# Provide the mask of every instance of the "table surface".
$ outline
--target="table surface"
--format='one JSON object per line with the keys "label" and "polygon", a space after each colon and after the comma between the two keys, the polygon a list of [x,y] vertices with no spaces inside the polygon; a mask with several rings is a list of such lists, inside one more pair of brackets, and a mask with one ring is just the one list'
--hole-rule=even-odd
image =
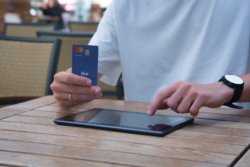
{"label": "table surface", "polygon": [[[215,166],[250,166],[250,151],[248,151],[250,140],[250,111],[248,110],[202,108],[199,115],[195,119],[194,123],[180,129],[169,134],[164,137],[159,137],[110,131],[85,128],[54,125],[53,120],[60,117],[92,108],[101,108],[123,110],[141,112],[146,112],[150,103],[120,101],[114,100],[97,100],[76,106],[70,109],[63,109],[57,106],[52,96],[47,96],[38,99],[6,107],[0,109],[0,166],[87,166],[151,166],[175,166],[179,167],[184,166],[210,167]],[[177,114],[170,110],[158,110],[157,114],[184,116],[190,117],[190,114]]]}

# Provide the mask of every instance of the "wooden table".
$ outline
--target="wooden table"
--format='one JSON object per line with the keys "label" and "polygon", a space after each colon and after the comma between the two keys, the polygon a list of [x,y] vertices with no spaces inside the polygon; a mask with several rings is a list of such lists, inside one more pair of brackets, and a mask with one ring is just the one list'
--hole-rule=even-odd
{"label": "wooden table", "polygon": [[[91,108],[99,108],[114,109],[141,112],[146,112],[150,103],[117,101],[115,100],[96,100],[92,102],[76,106],[70,109],[63,109],[57,106],[52,96],[48,96],[0,109],[0,165],[7,166],[102,166],[167,166],[171,167],[192,166],[201,167],[224,166],[230,166],[234,165],[238,167],[245,166],[250,166],[250,151],[248,151],[250,140],[250,111],[245,110],[223,109],[216,109],[202,108],[199,115],[192,124],[163,137],[158,137],[116,132],[85,128],[62,126],[56,125],[52,122],[56,118],[75,113]],[[189,114],[179,115],[170,110],[161,110],[156,113],[163,114],[183,116],[190,116]]]}

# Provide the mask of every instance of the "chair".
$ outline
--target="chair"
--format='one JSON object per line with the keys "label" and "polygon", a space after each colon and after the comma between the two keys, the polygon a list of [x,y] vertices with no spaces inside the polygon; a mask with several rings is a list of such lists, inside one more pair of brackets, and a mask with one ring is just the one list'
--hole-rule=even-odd
{"label": "chair", "polygon": [[[61,48],[57,66],[57,72],[64,71],[71,67],[72,67],[72,45],[75,44],[79,44],[88,45],[89,42],[91,38],[94,34],[94,32],[70,32],[54,31],[38,30],[37,32],[37,36],[40,37],[54,37],[58,38],[62,40],[62,46]],[[110,86],[102,82],[98,82],[98,86],[102,89],[102,92],[104,96],[110,96],[108,97],[115,96],[116,98],[120,97],[120,89],[117,89],[118,87],[116,87]],[[118,83],[119,87],[120,88],[120,86]]]}
{"label": "chair", "polygon": [[56,63],[58,59],[61,44],[61,40],[54,38],[30,38],[16,37],[0,36],[0,64],[0,76],[1,80],[0,85],[0,104],[11,104],[22,101],[29,100],[43,96],[52,94],[50,87],[50,85],[53,81],[53,77],[56,72]]}
{"label": "chair", "polygon": [[4,35],[7,36],[25,37],[36,37],[36,34],[37,30],[42,30],[40,29],[47,30],[54,30],[55,28],[55,24],[45,24],[27,23],[23,23],[19,24],[13,23],[6,23],[5,26],[4,31]]}
{"label": "chair", "polygon": [[99,23],[91,22],[93,23],[89,22],[76,22],[70,21],[72,22],[69,22],[70,31],[75,32],[91,32],[89,31],[93,32],[97,31],[97,28]]}
{"label": "chair", "polygon": [[37,32],[37,36],[40,37],[54,37],[58,38],[62,40],[62,46],[60,50],[60,53],[57,66],[57,72],[64,71],[71,67],[72,65],[72,45],[74,44],[78,44],[87,45],[94,34],[94,32],[81,33],[79,32],[70,32],[56,31],[38,30]]}

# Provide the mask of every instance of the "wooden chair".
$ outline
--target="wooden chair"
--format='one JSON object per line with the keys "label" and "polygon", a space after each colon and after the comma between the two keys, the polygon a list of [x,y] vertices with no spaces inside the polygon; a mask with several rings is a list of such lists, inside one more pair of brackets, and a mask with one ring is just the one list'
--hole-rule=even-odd
{"label": "wooden chair", "polygon": [[75,32],[96,32],[97,30],[98,24],[100,23],[90,22],[69,22],[69,25],[70,31]]}
{"label": "wooden chair", "polygon": [[[71,32],[53,31],[52,31],[41,30],[37,31],[37,36],[40,37],[54,37],[58,38],[62,40],[62,46],[61,48],[57,66],[57,72],[64,71],[71,67],[72,67],[72,45],[74,44],[78,44],[87,45],[94,34],[94,32]],[[104,96],[112,97],[113,96],[120,99],[121,95],[120,95],[123,90],[119,90],[121,89],[120,84],[117,84],[117,87],[111,86],[108,85],[102,82],[98,82],[98,86],[102,89],[102,92]]]}
{"label": "wooden chair", "polygon": [[36,34],[37,30],[54,30],[56,28],[55,24],[46,24],[28,23],[20,23],[22,24],[14,23],[5,23],[4,35],[7,36],[25,37],[36,37]]}
{"label": "wooden chair", "polygon": [[81,33],[77,32],[70,32],[56,31],[38,30],[37,32],[37,36],[40,37],[55,37],[62,40],[62,45],[60,51],[60,53],[57,66],[57,72],[64,71],[71,67],[72,67],[72,45],[74,44],[78,44],[87,45],[94,34],[94,32]]}
{"label": "wooden chair", "polygon": [[54,38],[30,38],[16,37],[0,36],[0,76],[1,80],[0,85],[0,104],[12,104],[18,102],[32,99],[47,95],[51,95],[52,93],[50,85],[53,81],[53,77],[56,72],[56,63],[58,59],[61,44],[61,40]]}

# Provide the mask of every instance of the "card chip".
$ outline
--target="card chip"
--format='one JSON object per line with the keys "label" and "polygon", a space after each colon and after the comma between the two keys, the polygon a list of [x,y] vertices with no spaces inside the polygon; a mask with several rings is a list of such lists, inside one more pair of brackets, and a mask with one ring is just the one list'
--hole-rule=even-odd
{"label": "card chip", "polygon": [[85,55],[87,55],[87,56],[91,53],[89,51],[91,50],[85,50]]}

